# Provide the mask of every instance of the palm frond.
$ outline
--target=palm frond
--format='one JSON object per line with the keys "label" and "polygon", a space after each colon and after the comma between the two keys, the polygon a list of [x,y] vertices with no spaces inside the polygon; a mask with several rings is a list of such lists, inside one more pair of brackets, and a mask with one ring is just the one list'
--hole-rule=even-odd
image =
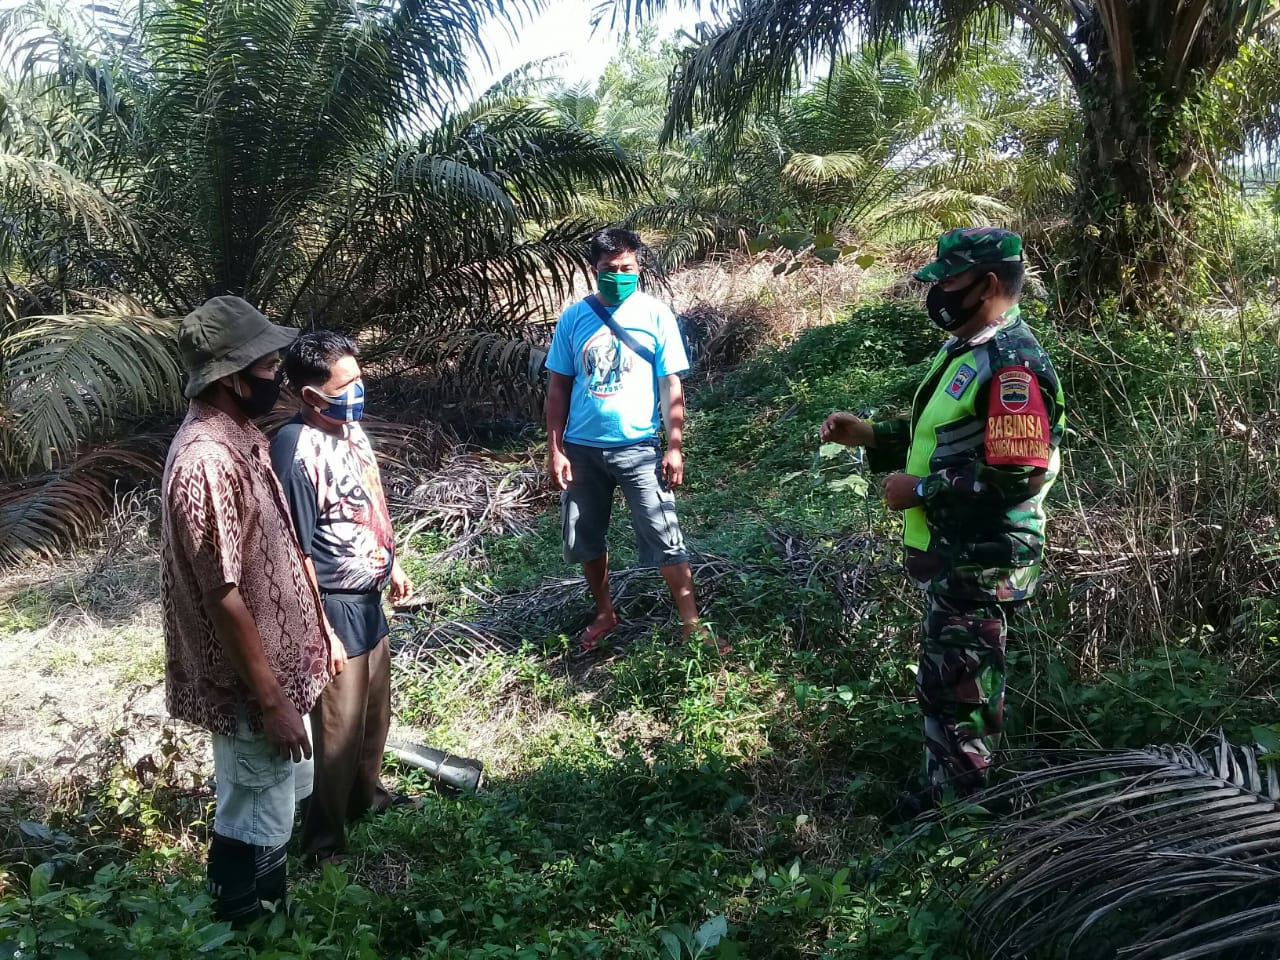
{"label": "palm frond", "polygon": [[494,106],[482,117],[473,117],[467,125],[438,133],[433,150],[480,170],[517,198],[525,215],[535,220],[551,220],[571,203],[584,184],[625,194],[639,190],[643,185],[643,173],[631,159],[613,143],[568,121],[562,114],[540,106],[508,102]]}
{"label": "palm frond", "polygon": [[526,339],[503,338],[497,334],[467,334],[457,339],[449,352],[456,360],[456,368],[459,379],[470,386],[477,395],[497,394],[500,399],[511,399],[507,395],[511,393],[518,397],[533,393],[545,386],[547,350]]}
{"label": "palm frond", "polygon": [[1014,779],[974,799],[984,805],[1031,798],[1032,804],[971,836],[975,856],[994,863],[967,891],[965,900],[978,924],[985,955],[999,959],[1077,950],[1081,956],[1153,960],[1189,960],[1200,957],[1271,957],[1280,931],[1280,768],[1259,746],[1234,747],[1220,734],[1215,746],[1203,752],[1186,745],[1040,756],[1050,764],[1019,773]]}
{"label": "palm frond", "polygon": [[[27,202],[54,208],[62,213],[65,218],[78,226],[90,240],[97,234],[122,236],[127,242],[141,244],[139,229],[126,212],[94,185],[86,182],[64,167],[52,161],[0,151],[0,197],[4,197],[9,210],[22,208],[24,193],[30,198]],[[9,231],[4,231],[0,236],[1,244]]]}
{"label": "palm frond", "polygon": [[379,293],[351,304],[347,318],[364,327],[375,326],[386,332],[371,351],[397,352],[416,362],[435,362],[443,345],[461,331],[519,335],[534,315],[544,316],[557,310],[574,289],[575,280],[586,277],[588,239],[598,226],[592,222],[566,220],[530,240],[474,245],[466,256],[415,277],[411,263],[379,259],[377,277],[387,276],[387,281],[368,284]]}
{"label": "palm frond", "polygon": [[624,223],[632,229],[643,229],[654,235],[650,243],[657,256],[657,266],[662,274],[669,274],[718,250],[743,248],[748,236],[754,236],[759,231],[760,221],[739,208],[715,203],[712,197],[695,195],[686,200],[674,200],[661,203],[643,205],[635,209]]}
{"label": "palm frond", "polygon": [[424,314],[451,309],[457,320],[476,315],[474,306],[491,298],[500,303],[548,299],[537,286],[545,275],[558,289],[565,271],[563,229],[554,225],[539,242],[521,239],[539,223],[580,222],[585,215],[599,225],[615,199],[639,189],[641,170],[613,144],[564,120],[549,109],[495,94],[469,103],[417,145],[368,153],[351,159],[346,181],[333,201],[316,206],[313,233],[328,237],[299,281],[289,313],[300,311],[317,322],[346,311],[345,323],[358,326],[368,318],[398,315],[417,298],[430,298]]}
{"label": "palm frond", "polygon": [[103,427],[122,412],[173,409],[179,401],[181,378],[174,347],[174,324],[142,312],[133,304],[114,305],[99,301],[97,309],[88,312],[27,318],[0,343],[5,365],[4,423],[0,435],[8,462],[21,461],[51,469],[54,463],[73,453],[95,428]]}
{"label": "palm frond", "polygon": [[1012,208],[1000,200],[991,196],[950,188],[933,188],[908,193],[881,206],[869,217],[862,222],[862,234],[869,239],[888,239],[890,231],[908,231],[915,236],[939,233],[960,226],[977,222],[986,223],[1008,223],[1017,215]]}
{"label": "palm frond", "polygon": [[694,125],[697,117],[711,117],[737,124],[755,111],[777,108],[784,93],[790,89],[822,58],[833,57],[846,49],[857,8],[856,0],[828,3],[811,0],[744,0],[730,25],[714,28],[699,26],[697,43],[684,54],[672,79],[670,105],[662,136],[665,143]]}
{"label": "palm frond", "polygon": [[534,304],[552,310],[572,291],[575,277],[587,277],[587,243],[597,224],[569,220],[557,225],[535,238],[434,274],[428,280],[424,293],[427,301],[442,304],[461,300],[471,309],[481,309],[494,319],[500,316],[489,311],[500,308],[517,324]]}
{"label": "palm frond", "polygon": [[921,77],[914,58],[897,45],[885,45],[877,48],[863,48],[851,55],[837,59],[826,74],[810,89],[788,100],[781,109],[779,121],[783,128],[785,139],[801,152],[816,154],[844,151],[873,152],[895,133],[896,128],[917,115],[923,107]]}
{"label": "palm frond", "polygon": [[460,220],[467,219],[463,211],[494,217],[500,229],[512,230],[518,222],[517,210],[510,195],[480,169],[452,157],[410,151],[395,157],[390,189],[399,195],[412,195],[415,201],[438,205]]}
{"label": "palm frond", "polygon": [[1234,59],[1225,66],[1214,87],[1213,95],[1219,106],[1218,114],[1229,123],[1241,153],[1251,149],[1258,152],[1268,151],[1274,156],[1280,144],[1280,30],[1275,30],[1268,36],[1244,45]]}
{"label": "palm frond", "polygon": [[546,106],[560,116],[566,122],[588,130],[598,130],[597,122],[601,114],[603,103],[589,84],[583,83],[574,86],[563,86],[545,98]]}
{"label": "palm frond", "polygon": [[553,89],[563,68],[564,55],[555,55],[532,60],[515,68],[493,82],[480,99],[495,100],[532,99]]}
{"label": "palm frond", "polygon": [[0,483],[0,564],[25,560],[69,547],[99,531],[104,517],[112,507],[119,483],[131,484],[159,474],[169,435],[132,438],[121,444],[109,445],[87,452],[61,471]]}
{"label": "palm frond", "polygon": [[867,156],[853,151],[840,151],[823,155],[819,154],[797,153],[790,155],[781,173],[786,179],[797,186],[810,188],[831,186],[843,181],[854,181],[864,176],[871,161]]}

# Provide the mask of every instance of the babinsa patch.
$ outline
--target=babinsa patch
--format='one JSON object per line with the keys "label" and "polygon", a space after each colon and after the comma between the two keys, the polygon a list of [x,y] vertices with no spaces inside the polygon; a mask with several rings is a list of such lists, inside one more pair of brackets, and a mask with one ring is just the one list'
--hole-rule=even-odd
{"label": "babinsa patch", "polygon": [[1030,400],[1033,375],[1028,369],[1007,369],[1000,372],[999,377],[999,401],[1006,411],[1016,413],[1026,409]]}
{"label": "babinsa patch", "polygon": [[977,373],[976,369],[966,363],[960,366],[946,390],[947,394],[954,399],[959,399],[973,381]]}
{"label": "babinsa patch", "polygon": [[1001,369],[992,381],[985,441],[985,460],[990,465],[1016,465],[1047,468],[1052,455],[1051,433],[1042,392],[1033,372],[1024,366]]}

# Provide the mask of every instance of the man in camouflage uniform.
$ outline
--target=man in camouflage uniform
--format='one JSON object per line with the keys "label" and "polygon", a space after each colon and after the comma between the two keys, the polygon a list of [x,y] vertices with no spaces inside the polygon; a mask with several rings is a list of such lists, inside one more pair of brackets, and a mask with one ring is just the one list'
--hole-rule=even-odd
{"label": "man in camouflage uniform", "polygon": [[887,506],[904,514],[905,569],[909,578],[925,592],[926,608],[916,686],[924,723],[925,759],[931,794],[936,798],[947,784],[963,794],[983,785],[990,760],[990,737],[1000,732],[1004,709],[1006,635],[1010,612],[1034,592],[1044,545],[1044,498],[1059,473],[1059,448],[1064,428],[1064,398],[1049,358],[1021,317],[1017,302],[1025,276],[1020,236],[998,228],[967,228],[949,231],[938,240],[937,259],[913,275],[932,284],[926,303],[932,321],[952,336],[935,357],[906,418],[870,423],[843,412],[833,413],[822,426],[822,440],[866,448],[872,470],[895,470],[882,483]]}

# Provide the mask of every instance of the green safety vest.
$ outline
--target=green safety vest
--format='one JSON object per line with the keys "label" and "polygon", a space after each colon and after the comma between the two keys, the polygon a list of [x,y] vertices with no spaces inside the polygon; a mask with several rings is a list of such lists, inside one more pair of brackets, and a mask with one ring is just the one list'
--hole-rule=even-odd
{"label": "green safety vest", "polygon": [[[907,473],[923,477],[935,471],[933,461],[938,448],[938,431],[957,428],[967,420],[985,432],[985,417],[976,411],[977,397],[986,395],[992,378],[999,369],[1022,362],[1016,355],[1005,362],[993,339],[952,354],[944,346],[935,357],[928,372],[917,391],[913,403],[911,437],[906,466]],[[904,542],[906,546],[924,551],[930,547],[931,535],[923,506],[916,506],[904,511]],[[1027,503],[1038,509],[1059,473],[1061,456],[1055,443],[1051,448],[1048,468],[1041,488]],[[947,391],[966,364],[973,373],[972,380],[957,398]],[[1059,430],[1062,422],[1061,385],[1056,389],[1059,397]],[[1016,305],[1007,316],[1015,321],[1019,315]]]}

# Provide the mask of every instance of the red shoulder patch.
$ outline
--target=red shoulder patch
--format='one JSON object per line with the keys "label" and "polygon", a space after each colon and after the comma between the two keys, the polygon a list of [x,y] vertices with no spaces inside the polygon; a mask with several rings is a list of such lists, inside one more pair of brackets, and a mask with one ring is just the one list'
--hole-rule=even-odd
{"label": "red shoulder patch", "polygon": [[991,381],[986,435],[986,463],[993,465],[1015,465],[1048,468],[1050,453],[1050,427],[1039,383],[1033,371],[1024,365],[1001,369]]}

